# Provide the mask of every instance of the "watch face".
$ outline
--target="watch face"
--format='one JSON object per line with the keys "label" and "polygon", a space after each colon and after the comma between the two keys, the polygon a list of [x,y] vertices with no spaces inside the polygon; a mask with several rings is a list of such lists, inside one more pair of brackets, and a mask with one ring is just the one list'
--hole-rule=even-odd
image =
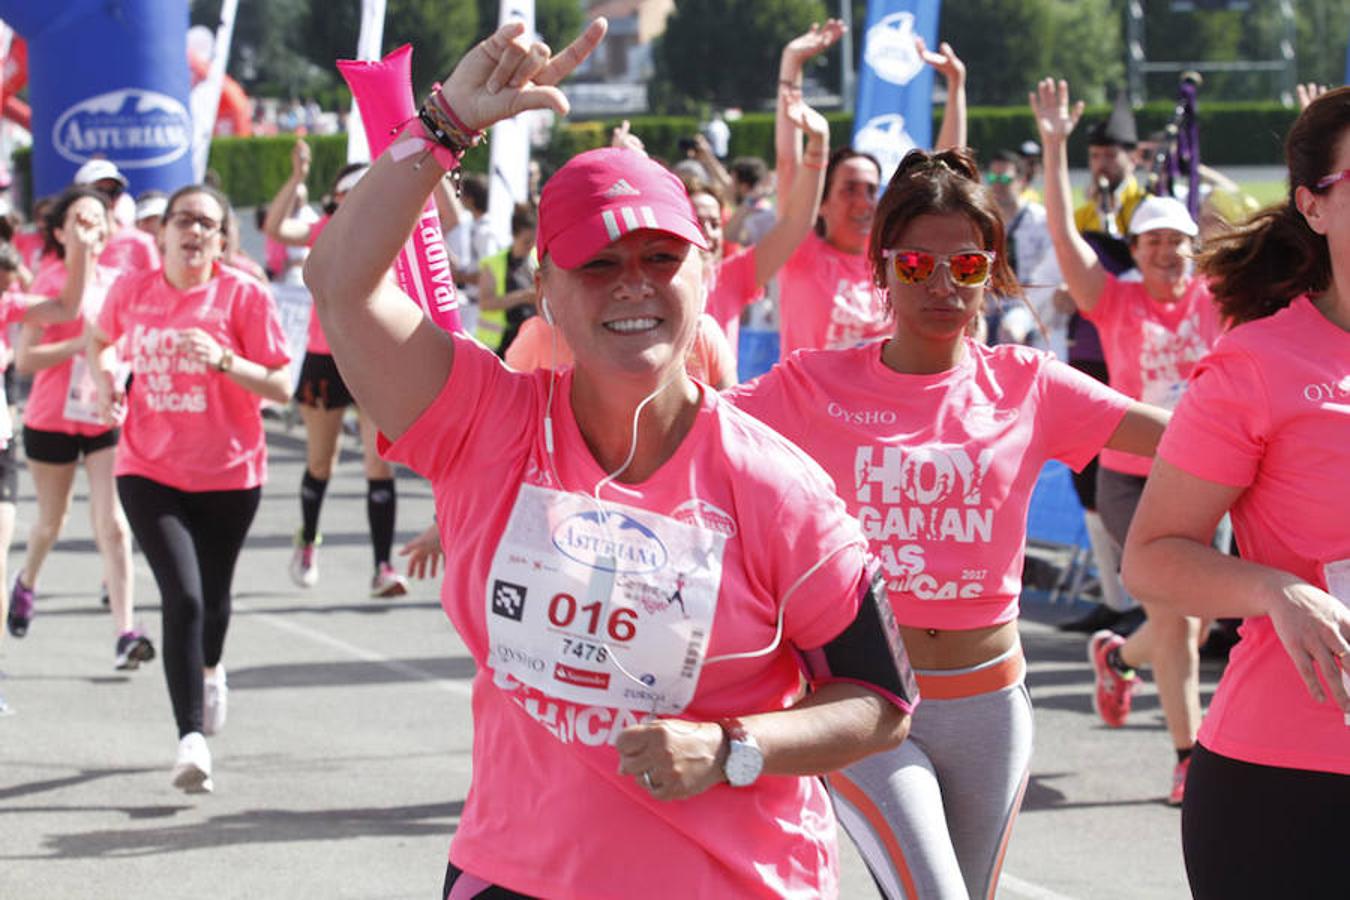
{"label": "watch face", "polygon": [[730,745],[725,767],[725,772],[729,783],[736,788],[750,785],[758,778],[762,771],[764,763],[763,757],[758,747],[751,743],[733,741]]}

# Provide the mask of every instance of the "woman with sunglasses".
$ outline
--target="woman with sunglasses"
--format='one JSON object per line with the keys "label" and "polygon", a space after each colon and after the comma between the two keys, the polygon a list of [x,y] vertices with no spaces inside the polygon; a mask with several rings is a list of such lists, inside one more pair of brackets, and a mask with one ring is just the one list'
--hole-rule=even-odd
{"label": "woman with sunglasses", "polygon": [[[299,490],[302,518],[288,572],[296,586],[311,588],[318,582],[317,548],[321,542],[319,521],[326,490],[339,457],[343,420],[354,400],[336,364],[316,312],[311,312],[306,348],[295,394],[306,433],[307,461]],[[395,571],[390,561],[395,530],[397,497],[393,468],[378,455],[374,425],[365,417],[358,415],[364,469],[367,481],[366,506],[374,567],[370,590],[371,597],[391,598],[407,593],[406,579]],[[322,218],[316,221],[290,214],[310,172],[311,150],[305,141],[297,140],[292,151],[292,173],[269,205],[263,229],[269,238],[287,247],[311,247],[368,167],[366,163],[351,163],[339,170]]]}
{"label": "woman with sunglasses", "polygon": [[100,222],[100,252],[111,225],[107,196],[91,187],[73,187],[64,192],[52,206],[46,231],[50,252],[30,288],[33,293],[53,296],[69,289],[71,279],[80,278],[89,286],[82,317],[50,325],[39,320],[26,321],[16,343],[16,369],[34,378],[24,412],[23,445],[37,501],[37,514],[30,531],[24,562],[10,592],[9,629],[19,638],[26,634],[34,614],[39,575],[65,524],[72,500],[76,473],[82,458],[89,485],[91,527],[103,566],[103,585],[116,625],[115,668],[133,670],[156,655],[150,639],[135,626],[131,550],[126,519],[117,498],[114,481],[114,458],[120,430],[99,417],[93,380],[83,356],[88,327],[98,314],[99,305],[120,272],[79,260],[88,248],[71,244],[71,236]]}
{"label": "woman with sunglasses", "polygon": [[513,22],[471,50],[350,196],[314,247],[305,271],[332,348],[362,405],[392,442],[385,451],[431,479],[445,554],[443,605],[475,659],[473,781],[451,846],[445,894],[452,897],[835,896],[838,892],[834,818],[816,775],[902,740],[911,687],[893,630],[886,642],[861,534],[814,464],[786,442],[688,377],[684,365],[701,307],[706,242],[682,183],[660,164],[627,149],[603,148],[578,155],[548,180],[538,217],[539,303],[573,350],[575,365],[562,371],[513,372],[475,341],[440,331],[384,276],[427,197],[482,129],[504,116],[544,105],[565,114],[567,101],[554,86],[591,52],[607,26],[599,19],[556,57]]}
{"label": "woman with sunglasses", "polygon": [[[289,389],[287,341],[271,297],[263,283],[221,263],[230,208],[222,194],[203,184],[178,189],[168,201],[161,233],[163,269],[126,274],[113,285],[89,335],[88,360],[97,386],[99,407],[106,421],[123,423],[116,463],[117,490],[134,533],[155,578],[161,596],[163,664],[180,741],[171,783],[188,794],[213,791],[211,756],[205,738],[224,727],[228,689],[221,659],[230,616],[233,569],[257,508],[266,474],[266,450],[260,412],[261,398],[284,403]],[[124,391],[117,377],[121,359],[129,365],[133,379]]]}
{"label": "woman with sunglasses", "polygon": [[[1183,801],[1182,838],[1190,887],[1195,898],[1328,896],[1343,891],[1350,786],[1350,503],[1350,242],[1350,170],[1350,88],[1338,88],[1309,103],[1289,132],[1285,148],[1290,187],[1288,199],[1218,241],[1200,260],[1223,312],[1237,324],[1199,365],[1161,444],[1125,547],[1126,585],[1144,600],[1195,616],[1244,616],[1241,634],[1200,731]],[[1208,545],[1216,522],[1230,510],[1242,558],[1220,554]]]}
{"label": "woman with sunglasses", "polygon": [[982,311],[987,289],[1009,297],[1020,291],[1005,254],[1004,224],[968,150],[910,151],[883,194],[868,246],[873,283],[888,299],[893,321],[888,340],[846,350],[799,352],[754,382],[734,388],[725,396],[800,446],[826,469],[883,567],[889,598],[923,696],[906,743],[828,776],[839,814],[887,897],[991,897],[1028,775],[1032,736],[1032,717],[1016,623],[1030,498],[1042,465],[1053,458],[1080,469],[1104,446],[1148,455],[1161,433],[1165,417],[1034,349],[1013,345],[988,347],[968,336],[968,326]]}
{"label": "woman with sunglasses", "polygon": [[[1197,362],[1208,353],[1224,328],[1206,278],[1193,272],[1191,259],[1198,230],[1186,207],[1174,198],[1151,196],[1139,203],[1128,224],[1129,250],[1140,276],[1134,280],[1109,274],[1074,226],[1065,145],[1082,114],[1083,102],[1070,106],[1067,82],[1044,79],[1030,98],[1045,154],[1045,183],[1048,224],[1062,276],[1077,309],[1099,330],[1112,386],[1123,393],[1169,410],[1175,407]],[[1088,653],[1095,675],[1094,707],[1109,727],[1123,726],[1140,681],[1135,668],[1150,663],[1176,755],[1168,803],[1181,805],[1190,756],[1200,724],[1199,667],[1200,619],[1145,605],[1146,622],[1127,639],[1103,629],[1090,637]],[[1144,456],[1107,450],[1100,459],[1096,495],[1098,512],[1110,536],[1123,546],[1152,461]]]}
{"label": "woman with sunglasses", "polygon": [[[801,129],[790,110],[801,102],[804,64],[836,43],[847,28],[841,21],[832,19],[787,43],[781,54],[775,144],[778,197],[792,197],[800,178],[816,179],[823,167],[825,174],[814,232],[801,241],[778,273],[780,321],[780,359],[801,348],[845,348],[885,338],[891,331],[886,299],[872,282],[866,252],[883,170],[876,156],[844,145],[827,155],[824,142],[809,141],[803,153]],[[945,77],[948,99],[936,147],[964,146],[966,125],[965,66],[947,43],[941,44],[939,54],[928,50],[919,38],[916,48],[922,59]]]}

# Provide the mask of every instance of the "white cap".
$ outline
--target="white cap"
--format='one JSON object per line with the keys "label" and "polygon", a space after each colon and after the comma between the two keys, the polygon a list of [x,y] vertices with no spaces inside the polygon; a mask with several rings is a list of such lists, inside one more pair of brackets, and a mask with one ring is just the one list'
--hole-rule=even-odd
{"label": "white cap", "polygon": [[156,216],[162,216],[167,208],[167,196],[153,196],[139,201],[136,205],[135,217],[137,221]]}
{"label": "white cap", "polygon": [[1175,198],[1160,196],[1148,196],[1136,207],[1129,225],[1129,234],[1132,236],[1159,229],[1173,229],[1191,237],[1198,235],[1198,228],[1185,205]]}
{"label": "white cap", "polygon": [[106,179],[116,180],[125,187],[129,184],[128,180],[111,161],[104,159],[94,159],[79,167],[72,182],[77,185],[91,185]]}

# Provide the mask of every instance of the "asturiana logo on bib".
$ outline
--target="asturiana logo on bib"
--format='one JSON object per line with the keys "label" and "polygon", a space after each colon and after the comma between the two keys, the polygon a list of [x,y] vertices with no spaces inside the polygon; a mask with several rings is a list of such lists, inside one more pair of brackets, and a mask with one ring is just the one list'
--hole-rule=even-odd
{"label": "asturiana logo on bib", "polygon": [[190,149],[192,129],[191,117],[183,103],[168,95],[141,89],[131,88],[109,92],[88,98],[67,109],[57,120],[53,128],[52,143],[59,154],[68,160],[81,164],[95,158],[106,157],[124,169],[160,166],[181,157]]}
{"label": "asturiana logo on bib", "polygon": [[562,521],[552,534],[553,544],[562,554],[575,561],[599,570],[630,574],[653,572],[665,567],[668,556],[668,550],[654,532],[636,519],[621,512],[590,511],[571,515]]}

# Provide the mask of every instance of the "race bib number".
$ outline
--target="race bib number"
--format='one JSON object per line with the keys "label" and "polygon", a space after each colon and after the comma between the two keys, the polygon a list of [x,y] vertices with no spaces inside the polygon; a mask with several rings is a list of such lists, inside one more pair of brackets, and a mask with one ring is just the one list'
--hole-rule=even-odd
{"label": "race bib number", "polygon": [[679,714],[692,699],[704,661],[717,604],[726,536],[645,510],[527,484],[522,486],[494,558],[486,587],[490,663],[500,684],[505,675],[563,701],[663,714]]}
{"label": "race bib number", "polygon": [[89,370],[87,361],[82,353],[72,357],[69,382],[62,414],[66,420],[95,425],[103,424],[99,415],[97,387]]}

